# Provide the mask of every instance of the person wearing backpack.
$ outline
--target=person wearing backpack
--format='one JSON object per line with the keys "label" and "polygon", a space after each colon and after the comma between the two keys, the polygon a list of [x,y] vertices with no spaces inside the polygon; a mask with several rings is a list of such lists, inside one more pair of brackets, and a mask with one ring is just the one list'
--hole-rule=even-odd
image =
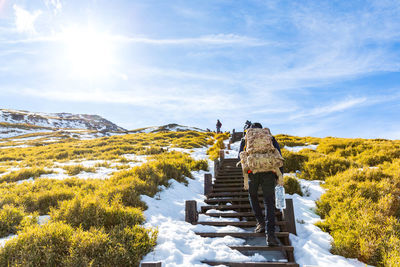
{"label": "person wearing backpack", "polygon": [[216,125],[217,133],[220,133],[220,131],[222,124],[218,118]]}
{"label": "person wearing backpack", "polygon": [[[267,221],[267,235],[266,240],[268,246],[275,246],[280,245],[275,234],[275,187],[277,183],[283,185],[283,160],[278,142],[271,134],[268,128],[263,129],[261,123],[252,123],[249,128],[245,131],[245,136],[241,141],[239,152],[239,156],[242,167],[244,178],[244,188],[248,189],[250,202],[252,210],[255,215],[257,222],[255,230],[256,233],[265,233]],[[258,187],[262,188],[265,211],[265,219],[264,219],[258,198]]]}

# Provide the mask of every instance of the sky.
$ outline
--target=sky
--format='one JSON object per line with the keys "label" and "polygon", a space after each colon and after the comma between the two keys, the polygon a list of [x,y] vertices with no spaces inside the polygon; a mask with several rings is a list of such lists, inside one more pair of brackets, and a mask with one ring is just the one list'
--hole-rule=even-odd
{"label": "sky", "polygon": [[341,1],[191,0],[124,0],[68,0],[0,0],[0,108],[56,113],[61,112],[98,114],[127,129],[176,123],[183,125],[214,129],[217,119],[221,119],[223,131],[241,130],[246,120],[261,123],[275,134],[282,133],[301,136],[327,136],[400,139],[400,1]]}

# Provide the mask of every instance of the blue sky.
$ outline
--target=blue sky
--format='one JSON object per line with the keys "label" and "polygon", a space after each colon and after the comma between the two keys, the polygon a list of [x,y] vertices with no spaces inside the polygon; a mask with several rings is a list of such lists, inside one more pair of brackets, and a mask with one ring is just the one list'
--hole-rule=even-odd
{"label": "blue sky", "polygon": [[241,129],[246,120],[257,121],[271,128],[272,134],[283,133],[304,136],[326,136],[400,139],[400,3],[396,1],[255,1],[201,0],[194,1],[172,0],[167,1],[101,0],[75,1],[51,0],[0,0],[0,107],[45,112],[64,112],[98,114],[128,129],[173,123],[214,129],[217,118],[223,122],[223,130]]}

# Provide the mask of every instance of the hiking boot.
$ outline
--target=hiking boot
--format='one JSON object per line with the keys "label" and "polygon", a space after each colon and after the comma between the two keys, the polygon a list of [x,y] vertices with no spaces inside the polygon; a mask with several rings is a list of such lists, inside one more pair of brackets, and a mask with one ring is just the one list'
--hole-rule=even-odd
{"label": "hiking boot", "polygon": [[254,231],[256,233],[265,233],[265,223],[258,223],[257,221],[256,227]]}
{"label": "hiking boot", "polygon": [[266,240],[267,246],[279,246],[279,242],[276,237],[274,233],[269,233],[267,236]]}

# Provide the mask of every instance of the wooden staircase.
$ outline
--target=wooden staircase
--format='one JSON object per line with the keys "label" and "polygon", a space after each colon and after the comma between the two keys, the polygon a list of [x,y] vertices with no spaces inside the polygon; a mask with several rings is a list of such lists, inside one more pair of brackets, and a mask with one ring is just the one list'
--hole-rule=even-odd
{"label": "wooden staircase", "polygon": [[[240,167],[236,167],[237,159],[225,159],[223,150],[220,155],[220,159],[215,161],[214,182],[210,174],[206,174],[205,177],[204,189],[206,198],[205,203],[209,205],[200,207],[200,213],[206,216],[222,218],[238,218],[240,221],[198,221],[198,215],[196,201],[186,201],[186,221],[195,224],[218,226],[234,226],[243,228],[247,232],[200,232],[196,234],[203,237],[220,238],[227,236],[246,239],[244,246],[231,246],[230,248],[239,251],[245,255],[251,256],[257,253],[265,257],[266,261],[258,262],[236,262],[207,260],[201,261],[212,266],[223,265],[235,267],[249,266],[260,266],[273,267],[275,266],[296,267],[300,266],[295,262],[294,255],[294,248],[290,245],[289,233],[297,234],[296,233],[292,199],[286,199],[287,208],[282,212],[277,209],[275,213],[276,219],[276,235],[282,245],[273,247],[266,246],[266,237],[265,233],[254,233],[253,231],[256,224],[255,218],[251,209],[248,197],[248,192],[243,189],[243,179],[242,172]],[[259,197],[260,203],[263,208],[262,197],[262,192],[259,190]],[[206,212],[212,209],[217,211]]]}

